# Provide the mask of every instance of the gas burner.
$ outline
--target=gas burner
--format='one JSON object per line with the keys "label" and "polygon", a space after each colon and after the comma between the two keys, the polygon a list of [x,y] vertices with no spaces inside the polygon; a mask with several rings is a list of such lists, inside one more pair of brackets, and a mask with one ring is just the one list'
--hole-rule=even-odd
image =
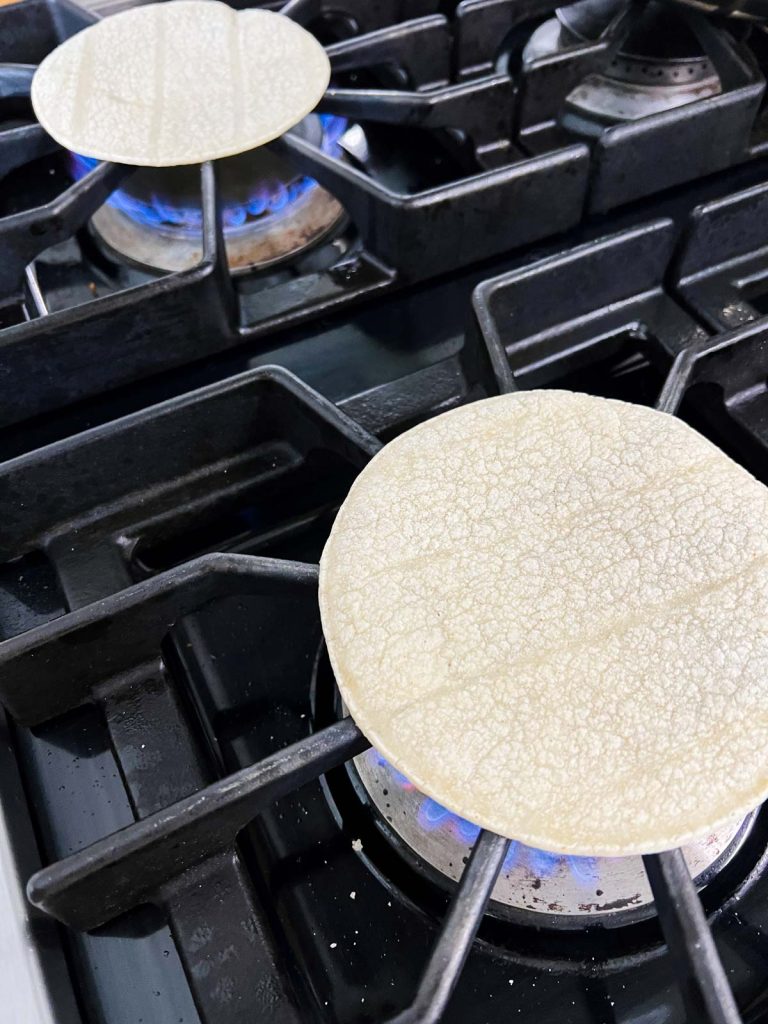
{"label": "gas burner", "polygon": [[[561,118],[562,126],[581,136],[597,137],[606,126],[633,121],[719,94],[722,88],[719,75],[688,23],[689,15],[652,1],[644,9],[604,71],[588,75],[568,94]],[[556,17],[545,22],[532,35],[523,54],[524,62],[563,52],[574,45],[597,40],[624,6],[621,0],[586,0],[556,11]]]}
{"label": "gas burner", "polygon": [[[606,858],[565,856],[531,848],[513,841],[492,894],[492,900],[514,910],[549,915],[550,922],[565,927],[582,924],[585,918],[612,916],[618,924],[651,915],[653,898],[641,856]],[[357,773],[372,802],[386,822],[419,858],[453,881],[458,881],[481,828],[459,817],[421,793],[376,751],[372,749],[354,759]],[[734,822],[683,849],[692,876],[700,890],[733,858],[748,836],[755,815]]]}
{"label": "gas burner", "polygon": [[[337,200],[311,178],[298,173],[284,159],[264,147],[217,162],[226,250],[230,269],[235,272],[267,267],[289,260],[329,235],[344,220],[344,210]],[[187,270],[199,263],[202,257],[202,219],[199,168],[194,167],[142,168],[135,172],[91,218],[90,228],[99,245],[112,257],[144,269],[167,272]],[[294,131],[329,155],[340,156],[339,141],[347,127],[346,119],[329,115],[309,115]],[[74,177],[79,179],[96,165],[96,161],[72,154]]]}

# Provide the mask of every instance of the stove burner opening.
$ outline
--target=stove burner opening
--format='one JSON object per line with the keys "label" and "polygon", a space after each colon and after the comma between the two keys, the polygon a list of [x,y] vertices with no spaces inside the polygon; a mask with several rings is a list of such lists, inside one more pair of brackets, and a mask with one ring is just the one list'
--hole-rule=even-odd
{"label": "stove burner opening", "polygon": [[[491,900],[510,908],[544,915],[567,926],[568,920],[623,915],[635,921],[639,912],[651,915],[653,899],[641,857],[582,857],[552,853],[512,841]],[[382,818],[419,858],[451,880],[457,881],[481,828],[453,813],[420,791],[373,748],[355,759],[356,773]],[[749,834],[754,815],[730,823],[720,831],[684,848],[684,854],[693,878],[701,889],[735,855]]]}
{"label": "stove burner opening", "polygon": [[[674,8],[651,0],[643,9],[637,21],[607,66],[598,73],[589,74],[567,94],[560,116],[561,126],[577,135],[589,138],[597,137],[608,126],[630,122],[721,94],[722,84],[717,69],[699,41],[686,16]],[[622,0],[582,0],[578,3],[558,9],[555,17],[541,24],[533,33],[523,53],[523,64],[567,51],[571,46],[597,40],[624,5]]]}
{"label": "stove burner opening", "polygon": [[[298,173],[285,160],[264,147],[217,162],[225,242],[230,268],[235,271],[265,267],[288,259],[318,242],[343,220],[343,210],[339,203],[312,178]],[[162,168],[140,168],[96,213],[89,224],[95,236],[111,256],[147,269],[172,272],[192,268],[202,259],[202,214],[198,166]],[[309,115],[295,130],[337,159],[341,154],[339,142],[347,128],[346,119],[332,115]],[[76,181],[89,172],[99,161],[77,154],[70,154],[71,170]]]}

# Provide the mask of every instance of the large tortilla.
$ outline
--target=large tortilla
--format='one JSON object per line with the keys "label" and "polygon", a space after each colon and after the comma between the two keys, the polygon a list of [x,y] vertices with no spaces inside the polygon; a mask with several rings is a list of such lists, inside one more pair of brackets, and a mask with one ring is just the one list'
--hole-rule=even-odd
{"label": "large tortilla", "polygon": [[276,13],[254,9],[237,12],[218,0],[173,0],[127,10],[106,19],[70,38],[45,58],[33,78],[31,97],[36,116],[48,133],[65,148],[89,157],[132,165],[158,167],[193,164],[237,154],[267,143],[294,126],[316,106],[329,82],[330,66],[324,50],[314,37],[293,21]]}
{"label": "large tortilla", "polygon": [[420,425],[386,446],[356,480],[337,519],[321,560],[320,607],[330,657],[345,704],[372,744],[422,791],[467,820],[532,846],[564,854],[611,856],[660,851],[686,843],[759,804],[768,788],[768,489],[681,421],[643,407],[566,392],[541,390],[476,402]]}

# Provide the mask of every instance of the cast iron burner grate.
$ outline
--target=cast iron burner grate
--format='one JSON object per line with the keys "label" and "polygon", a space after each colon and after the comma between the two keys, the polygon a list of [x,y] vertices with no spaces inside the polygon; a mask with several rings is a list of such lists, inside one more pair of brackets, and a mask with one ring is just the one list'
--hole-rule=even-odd
{"label": "cast iron burner grate", "polygon": [[[225,388],[193,396],[200,429],[222,401],[251,412],[251,395],[262,407],[259,435],[243,448],[245,423],[235,412],[229,434],[211,440],[212,451],[192,453],[181,424],[188,425],[190,408],[158,407],[152,421],[125,421],[7,465],[2,474],[10,507],[29,508],[24,494],[47,494],[44,482],[64,464],[71,474],[90,476],[90,500],[68,489],[70,507],[63,507],[54,493],[34,513],[9,524],[8,542],[16,552],[43,542],[56,562],[71,607],[93,599],[94,568],[99,565],[98,586],[119,586],[131,545],[129,521],[163,530],[198,511],[199,471],[197,465],[179,466],[179,457],[217,467],[225,501],[243,485],[227,471],[243,461],[262,484],[297,463],[272,452],[270,433],[294,435],[305,459],[321,439],[326,449],[360,467],[379,445],[321,400],[278,371],[267,371]],[[94,929],[147,902],[164,907],[182,948],[201,1009],[217,1005],[216,979],[195,971],[190,914],[179,909],[184,894],[202,888],[206,916],[216,903],[216,935],[219,946],[228,932],[245,930],[256,948],[262,927],[254,910],[248,910],[247,886],[234,846],[239,833],[269,805],[365,750],[369,746],[352,719],[343,719],[244,769],[158,808],[149,804],[129,760],[122,763],[141,819],[42,870],[29,881],[30,898],[52,916],[78,930]],[[215,600],[243,593],[270,598],[288,594],[314,595],[318,575],[314,566],[242,555],[211,554],[137,584],[5,642],[0,653],[4,670],[0,691],[5,706],[21,726],[36,726],[94,700],[105,710],[113,744],[127,756],[138,738],[155,750],[154,771],[165,778],[170,792],[185,787],[177,749],[166,745],[169,692],[162,684],[162,639],[178,621]],[[691,1018],[704,1023],[740,1020],[702,908],[680,851],[644,858],[666,939],[678,962],[681,986]],[[391,1021],[438,1021],[445,1009],[476,934],[509,842],[485,831],[477,840],[410,1006]],[[174,487],[161,489],[150,506],[103,471],[145,435],[160,440],[169,462],[178,472]],[[693,348],[684,350],[667,378],[659,407],[671,412],[676,409],[696,361]],[[230,984],[251,988],[254,971],[272,967],[240,956],[237,966],[225,965]],[[246,1019],[217,1010],[216,1021]],[[128,721],[123,713],[126,698],[136,705]],[[150,471],[159,479],[167,468],[161,464]],[[142,711],[137,702],[141,694],[148,698]],[[221,458],[229,450],[229,466]]]}
{"label": "cast iron burner grate", "polygon": [[[760,160],[599,221],[591,212],[713,171],[764,151],[762,115],[752,116],[766,61],[757,34],[720,26],[710,61],[738,76],[720,95],[607,131],[589,145],[564,138],[556,112],[577,78],[609,56],[616,37],[593,40],[539,64],[515,64],[533,29],[552,15],[553,4],[484,0],[454,4],[346,1],[343,33],[318,0],[289,4],[292,13],[317,19],[334,61],[335,90],[326,100],[362,126],[369,149],[341,168],[287,137],[282,149],[344,201],[356,227],[348,253],[265,280],[235,281],[222,260],[223,226],[215,166],[201,167],[205,255],[199,268],[157,279],[122,278],[102,296],[57,305],[47,256],[55,236],[91,281],[95,266],[80,229],[126,171],[103,165],[68,190],[61,186],[60,159],[24,109],[30,68],[1,69],[0,113],[23,122],[0,131],[0,167],[8,168],[0,235],[12,271],[0,300],[0,421],[4,453],[28,452],[0,465],[0,489],[9,512],[0,540],[1,703],[3,813],[13,804],[34,820],[32,893],[43,910],[33,929],[45,937],[46,979],[65,1020],[245,1022],[371,1024],[394,1021],[560,1020],[604,1024],[655,1014],[671,1024],[739,1021],[730,988],[749,1024],[765,1019],[767,819],[763,809],[739,853],[698,896],[676,853],[645,861],[675,971],[655,919],[562,932],[503,919],[485,905],[504,857],[504,840],[482,835],[457,891],[382,830],[375,810],[353,784],[352,760],[367,746],[352,722],[338,719],[334,681],[321,646],[315,565],[336,509],[379,441],[444,408],[515,387],[567,386],[675,410],[765,481],[768,438],[768,319],[763,319],[768,266]],[[0,10],[0,60],[33,65],[86,18],[65,0],[28,0]],[[339,403],[337,408],[283,369],[251,368],[278,329],[306,321],[269,359],[292,367]],[[530,251],[484,267],[474,262],[568,226],[577,226],[533,265]],[[350,315],[346,303],[381,293],[386,300]],[[372,162],[379,140],[396,155],[388,168]],[[477,289],[467,336],[462,329],[474,285],[504,271]],[[418,169],[399,163],[406,149],[420,156]],[[464,137],[452,130],[466,118],[478,129]],[[5,793],[17,770],[25,790]]]}
{"label": "cast iron burner grate", "polygon": [[[421,934],[397,988],[397,1001],[365,988],[355,1007],[353,982],[336,987],[332,949],[338,945],[324,918],[343,895],[363,926],[348,937],[353,964],[358,940],[369,958],[379,942],[391,955],[385,915],[411,913],[367,889],[364,878],[384,880],[390,871],[374,824],[347,814],[349,784],[338,770],[369,746],[351,719],[336,719],[320,661],[315,559],[331,516],[356,473],[380,446],[376,439],[285,371],[269,368],[242,375],[30,453],[0,466],[0,485],[11,516],[4,531],[2,557],[14,567],[41,550],[56,572],[66,613],[7,640],[0,648],[0,698],[9,713],[37,805],[56,817],[63,796],[36,789],[33,767],[73,740],[96,710],[131,800],[114,825],[59,852],[30,880],[29,895],[46,913],[70,926],[84,958],[88,942],[158,930],[145,904],[162,908],[203,1021],[231,1024],[265,1011],[274,1022],[316,1019],[416,1022],[471,1019],[481,999],[520,999],[504,959],[507,926],[484,913],[509,843],[481,832],[449,907],[436,896],[425,904],[443,923],[424,932],[418,916],[407,919]],[[676,235],[671,221],[659,220],[487,281],[475,292],[476,344],[485,347],[497,380],[486,391],[555,384],[579,368],[596,392],[610,393],[617,380],[634,373],[612,340],[631,331],[655,369],[657,407],[690,416],[702,386],[722,389],[725,414],[768,373],[765,358],[768,321],[758,319],[730,333],[709,337],[684,309],[668,283]],[[643,860],[689,1020],[721,1024],[741,1020],[700,900],[679,850]],[[525,956],[515,966],[546,982],[537,951],[571,960],[557,984],[572,985],[590,947],[609,958],[619,936],[582,935],[578,955],[539,930],[524,929]],[[635,935],[611,970],[646,991],[660,958],[643,954],[648,931]],[[760,894],[742,880],[755,868],[754,843],[719,892],[703,896],[709,911],[727,906],[737,888],[741,913]],[[611,976],[595,972],[584,989],[578,1020],[613,1020]],[[344,864],[318,899],[291,887],[295,876],[312,878],[331,849]],[[308,927],[331,939],[319,972],[299,937],[304,916]],[[292,977],[276,934],[285,928],[303,977]],[[676,266],[692,257],[706,209],[698,212]],[[236,669],[238,619],[251,635],[245,664]],[[317,823],[319,806],[326,808],[319,837],[301,840],[301,818]],[[429,894],[403,880],[406,909]],[[214,548],[226,541],[233,553],[203,552],[211,528]],[[235,698],[238,671],[245,680],[246,703]],[[43,825],[43,844],[57,851],[52,832]],[[397,934],[410,934],[398,917]]]}
{"label": "cast iron burner grate", "polygon": [[[58,41],[85,26],[92,16],[63,0],[31,0],[0,9],[0,114],[13,113],[0,124],[0,171],[11,199],[0,220],[0,426],[12,424],[171,369],[271,338],[276,332],[399,286],[434,278],[563,231],[610,209],[754,158],[765,152],[760,106],[768,60],[763,35],[711,24],[703,14],[682,10],[721,80],[721,93],[624,124],[613,124],[587,143],[561,121],[565,102],[575,84],[609,64],[631,28],[634,15],[617,1],[617,15],[596,39],[580,40],[555,53],[522,60],[522,49],[534,28],[554,15],[552,0],[520,5],[511,0],[466,0],[458,4],[344,1],[292,0],[284,10],[327,38],[334,80],[318,110],[348,119],[352,127],[343,161],[293,132],[272,144],[273,152],[324,188],[350,216],[344,234],[270,275],[263,271],[233,280],[225,256],[222,204],[215,166],[200,169],[201,259],[195,267],[155,278],[110,261],[95,251],[84,227],[128,177],[130,169],[103,164],[68,188],[62,184],[63,155],[26,109],[33,68]],[[32,389],[23,386],[40,365],[57,367]]]}

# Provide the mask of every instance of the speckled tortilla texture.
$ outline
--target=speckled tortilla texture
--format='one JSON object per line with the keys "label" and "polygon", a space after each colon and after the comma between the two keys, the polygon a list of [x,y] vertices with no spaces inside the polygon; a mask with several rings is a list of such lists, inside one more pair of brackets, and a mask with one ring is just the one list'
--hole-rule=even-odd
{"label": "speckled tortilla texture", "polygon": [[684,422],[647,408],[568,392],[533,391],[476,402],[422,424],[386,446],[359,476],[340,512],[320,561],[320,606],[329,654],[345,704],[371,743],[421,790],[453,811],[485,828],[552,852],[611,856],[660,851],[690,841],[758,804],[768,793],[768,490]]}
{"label": "speckled tortilla texture", "polygon": [[48,133],[65,148],[86,156],[138,166],[167,166],[192,164],[240,153],[271,141],[295,125],[315,107],[328,84],[331,68],[324,50],[311,34],[286,17],[263,10],[235,11],[217,0],[172,0],[136,8],[114,15],[73,36],[47,56],[33,78],[31,97],[35,114]]}

